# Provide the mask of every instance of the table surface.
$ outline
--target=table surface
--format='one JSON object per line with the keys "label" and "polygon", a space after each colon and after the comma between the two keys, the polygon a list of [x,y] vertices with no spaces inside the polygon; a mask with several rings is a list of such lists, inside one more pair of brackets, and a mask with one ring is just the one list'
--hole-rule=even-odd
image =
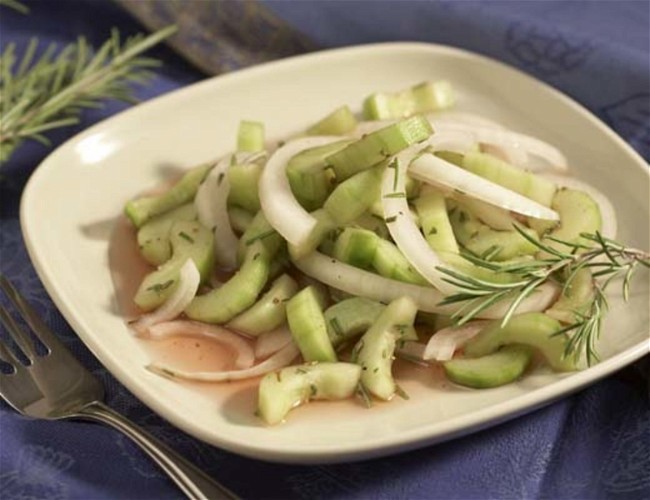
{"label": "table surface", "polygon": [[[646,158],[650,158],[650,2],[339,2],[179,2],[118,0],[132,15],[108,0],[26,1],[32,10],[28,17],[0,7],[0,42],[3,48],[12,41],[22,50],[32,35],[46,42],[70,43],[81,33],[97,46],[115,25],[127,35],[177,19],[182,28],[174,49],[160,48],[154,54],[166,62],[150,86],[137,89],[138,98],[145,100],[206,77],[201,70],[216,73],[306,51],[345,45],[393,40],[415,40],[442,43],[473,50],[514,65],[572,96],[603,119]],[[523,417],[461,439],[396,456],[364,462],[326,466],[286,466],[247,459],[208,446],[171,427],[132,396],[92,356],[61,317],[42,286],[28,258],[19,229],[19,199],[27,178],[50,150],[38,144],[25,144],[0,171],[0,272],[12,280],[71,349],[106,385],[108,403],[170,444],[244,498],[631,498],[650,498],[650,418],[648,358],[572,396]],[[132,443],[108,428],[80,422],[42,422],[20,417],[0,402],[0,488],[2,499],[63,498],[178,498],[181,494]],[[114,102],[85,114],[81,124],[50,134],[55,146],[90,125],[128,107]]]}

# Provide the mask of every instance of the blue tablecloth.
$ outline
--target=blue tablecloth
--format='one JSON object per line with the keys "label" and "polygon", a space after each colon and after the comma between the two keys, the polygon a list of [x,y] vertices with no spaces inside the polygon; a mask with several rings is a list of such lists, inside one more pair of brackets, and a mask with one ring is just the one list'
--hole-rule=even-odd
{"label": "blue tablecloth", "polygon": [[[177,431],[136,400],[95,360],[63,320],[38,280],[22,242],[18,218],[19,199],[26,179],[49,151],[41,145],[27,144],[0,171],[0,271],[15,283],[68,345],[107,386],[108,403],[171,444],[244,498],[482,498],[650,498],[650,413],[647,359],[581,392],[521,418],[453,442],[370,462],[313,467],[285,466],[246,459],[215,449]],[[289,2],[264,1],[261,5],[232,2],[195,3],[194,7],[213,11],[201,19],[220,28],[183,34],[177,50],[206,50],[214,38],[225,41],[211,48],[219,57],[203,68],[225,70],[298,51],[385,40],[419,40],[444,43],[474,50],[512,64],[564,91],[598,114],[648,159],[650,154],[649,2],[635,2]],[[179,498],[179,492],[134,445],[116,432],[96,425],[76,422],[41,422],[20,417],[0,402],[0,496],[4,499]],[[144,29],[116,4],[101,0],[51,1],[27,2],[33,12],[27,17],[0,7],[0,36],[2,47],[16,41],[20,50],[33,34],[45,41],[71,42],[81,33],[97,44],[107,36],[110,26],[118,26],[126,35]],[[143,100],[201,79],[204,75],[168,48],[155,51],[166,63],[151,86],[136,91]],[[81,125],[51,134],[55,146],[85,127],[127,107],[112,102],[103,109],[86,113]],[[151,4],[148,13],[139,8],[146,2],[122,1],[149,26],[164,22],[174,1]],[[264,42],[280,29],[288,38],[288,45],[278,46]],[[236,21],[234,29],[223,24],[228,19]]]}

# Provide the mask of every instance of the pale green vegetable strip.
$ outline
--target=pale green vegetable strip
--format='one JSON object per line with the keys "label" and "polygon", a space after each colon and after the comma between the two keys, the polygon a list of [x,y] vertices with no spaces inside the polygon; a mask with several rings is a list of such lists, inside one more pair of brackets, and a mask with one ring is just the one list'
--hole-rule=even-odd
{"label": "pale green vegetable strip", "polygon": [[254,304],[258,296],[266,284],[268,279],[270,269],[269,254],[260,241],[256,241],[249,246],[243,263],[239,271],[220,287],[205,294],[196,296],[184,312],[191,319],[212,323],[225,323]]}
{"label": "pale green vegetable strip", "polygon": [[459,253],[459,249],[448,217],[445,199],[442,194],[434,190],[426,190],[414,203],[420,222],[423,234],[430,247],[437,252],[442,252]]}
{"label": "pale green vegetable strip", "polygon": [[338,236],[333,248],[333,256],[339,260],[363,269],[369,269],[373,263],[380,238],[374,232],[364,229],[348,227],[343,230]]}
{"label": "pale green vegetable strip", "polygon": [[395,244],[377,237],[377,247],[373,261],[373,266],[379,275],[396,280],[419,285],[428,286],[429,284],[410,264]]}
{"label": "pale green vegetable strip", "polygon": [[305,361],[336,361],[337,357],[331,342],[328,336],[327,329],[321,305],[313,287],[306,287],[287,302],[286,309],[287,319],[293,338]]}
{"label": "pale green vegetable strip", "polygon": [[325,311],[324,316],[329,337],[334,347],[339,346],[352,339],[366,332],[384,310],[385,306],[379,302],[362,297],[352,297],[331,306]]}
{"label": "pale green vegetable strip", "polygon": [[329,214],[323,209],[319,209],[310,213],[316,219],[317,223],[314,227],[304,243],[300,245],[288,244],[289,253],[293,259],[298,259],[307,255],[315,250],[327,236],[330,232],[336,228],[336,225]]}
{"label": "pale green vegetable strip", "polygon": [[456,100],[454,92],[450,83],[446,81],[437,81],[433,82],[425,82],[400,92],[394,93],[375,93],[367,97],[363,104],[363,114],[365,119],[372,120],[383,120],[407,117],[419,113],[423,113],[447,109],[453,106]]}
{"label": "pale green vegetable strip", "polygon": [[229,218],[232,228],[236,231],[240,233],[244,233],[250,226],[253,220],[254,215],[244,209],[240,207],[233,206],[228,208],[228,212]]}
{"label": "pale green vegetable strip", "polygon": [[251,245],[259,241],[265,248],[270,259],[272,259],[276,254],[285,244],[282,238],[267,221],[262,211],[259,211],[255,216],[249,226],[240,238],[238,252],[238,260],[242,262]]}
{"label": "pale green vegetable strip", "polygon": [[328,197],[323,206],[337,224],[342,225],[349,223],[363,214],[378,197],[380,192],[383,167],[376,167],[358,173],[340,183]]}
{"label": "pale green vegetable strip", "polygon": [[307,135],[345,135],[350,133],[357,127],[357,121],[354,115],[348,106],[346,105],[335,110],[312,126],[307,129]]}
{"label": "pale green vegetable strip", "polygon": [[274,330],[283,324],[286,320],[286,303],[298,290],[298,284],[289,276],[284,274],[275,280],[271,287],[255,304],[233,319],[228,324],[229,327],[252,336],[257,336],[263,333]]}
{"label": "pale green vegetable strip", "polygon": [[188,203],[153,218],[140,227],[137,233],[138,246],[141,254],[147,262],[158,267],[171,258],[172,252],[172,248],[170,242],[170,231],[173,224],[178,221],[191,221],[197,219],[197,212],[193,203]]}
{"label": "pale green vegetable strip", "polygon": [[582,268],[574,276],[564,289],[562,294],[556,303],[549,309],[545,313],[549,316],[567,324],[572,324],[582,321],[582,316],[587,313],[595,297],[594,281],[590,269],[586,268]]}
{"label": "pale green vegetable strip", "polygon": [[262,419],[268,424],[273,425],[282,422],[291,409],[313,399],[336,400],[351,397],[355,392],[360,379],[361,369],[358,365],[350,363],[326,363],[308,364],[288,367],[274,373],[267,374],[260,383],[258,394],[258,411]]}
{"label": "pale green vegetable strip", "polygon": [[227,172],[230,188],[228,196],[228,204],[242,207],[250,212],[255,213],[260,209],[260,202],[258,192],[258,184],[262,171],[263,167],[256,163],[247,163],[249,164],[235,165],[231,166]]}
{"label": "pale green vegetable strip", "polygon": [[237,138],[237,150],[241,152],[257,152],[264,149],[264,140],[265,132],[263,123],[244,120],[240,122]]}
{"label": "pale green vegetable strip", "polygon": [[151,218],[164,213],[179,206],[192,201],[197,191],[200,184],[215,164],[211,163],[196,167],[187,172],[180,180],[169,189],[160,195],[154,196],[144,196],[128,202],[125,207],[125,213],[136,227],[140,227]]}
{"label": "pale green vegetable strip", "polygon": [[469,359],[453,359],[442,364],[449,380],[461,385],[474,388],[487,388],[496,387],[510,383],[520,378],[530,363],[534,352],[528,347],[519,345],[506,346],[494,353],[479,358]]}

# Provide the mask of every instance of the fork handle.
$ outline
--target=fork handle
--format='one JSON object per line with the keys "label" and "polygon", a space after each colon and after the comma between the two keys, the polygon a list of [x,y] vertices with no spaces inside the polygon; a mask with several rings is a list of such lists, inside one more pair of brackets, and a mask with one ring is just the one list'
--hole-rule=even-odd
{"label": "fork handle", "polygon": [[118,430],[127,436],[134,442],[158,464],[189,498],[205,500],[232,500],[238,498],[235,494],[214,480],[171,448],[134,423],[101,402],[94,402],[81,409],[75,416],[79,418],[104,423]]}

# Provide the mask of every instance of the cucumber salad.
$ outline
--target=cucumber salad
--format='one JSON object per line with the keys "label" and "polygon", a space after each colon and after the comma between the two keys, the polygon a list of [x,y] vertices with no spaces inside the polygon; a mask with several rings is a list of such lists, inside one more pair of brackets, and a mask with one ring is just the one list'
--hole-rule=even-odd
{"label": "cucumber salad", "polygon": [[395,357],[427,367],[441,365],[450,382],[473,388],[490,388],[513,382],[541,362],[558,372],[573,371],[597,361],[596,343],[607,306],[605,288],[613,281],[621,284],[626,298],[633,271],[648,264],[648,254],[616,242],[616,217],[610,201],[596,189],[569,176],[566,157],[554,146],[477,115],[454,110],[456,95],[448,81],[426,82],[396,93],[377,92],[365,98],[361,112],[355,115],[348,106],[340,107],[299,134],[279,142],[266,141],[264,123],[241,121],[235,151],[215,161],[190,169],[165,192],[128,201],[124,211],[136,231],[140,256],[152,266],[133,298],[142,315],[130,324],[142,338],[157,339],[180,335],[202,336],[227,346],[233,359],[227,371],[186,371],[154,361],[147,369],[175,379],[221,382],[260,377],[257,414],[268,424],[282,423],[291,409],[310,400],[359,397],[368,404],[406,395],[392,374]]}

